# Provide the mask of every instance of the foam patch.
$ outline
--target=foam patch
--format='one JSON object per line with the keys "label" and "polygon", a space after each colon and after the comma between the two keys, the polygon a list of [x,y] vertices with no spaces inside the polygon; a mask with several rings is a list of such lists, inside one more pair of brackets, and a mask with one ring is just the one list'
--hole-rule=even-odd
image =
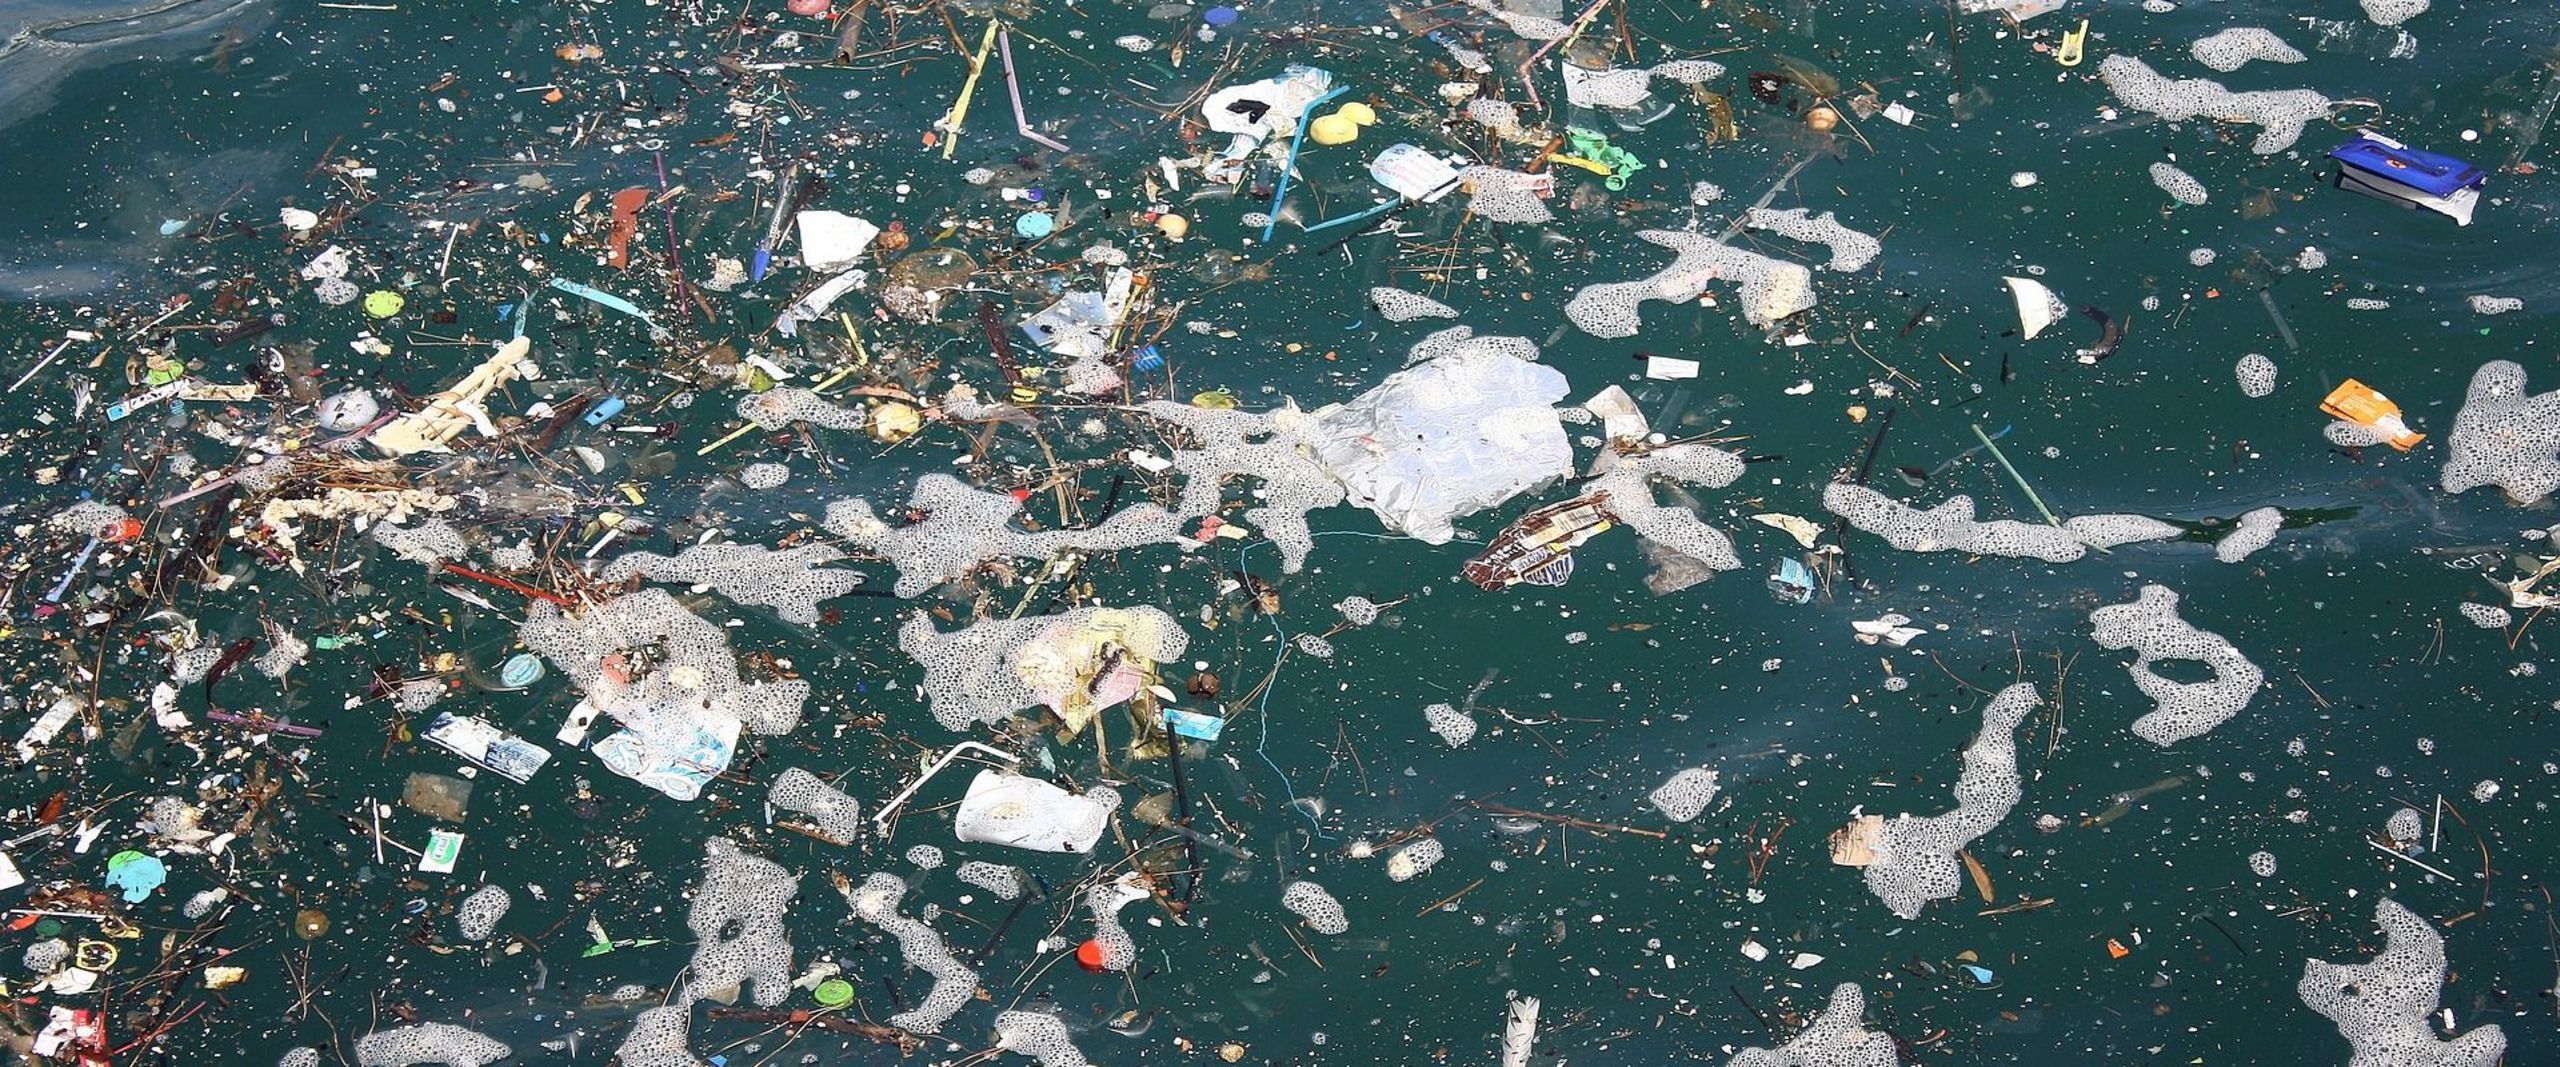
{"label": "foam patch", "polygon": [[1728,1061],[1728,1067],[1898,1067],[1896,1047],[1891,1036],[1863,1029],[1864,998],[1862,990],[1856,983],[1843,983],[1835,987],[1825,1008],[1797,1035],[1776,1049],[1747,1047]]}
{"label": "foam patch", "polygon": [[[2138,688],[2157,703],[2155,709],[2136,720],[2131,731],[2146,740],[2162,747],[2206,733],[2237,715],[2251,701],[2263,679],[2263,672],[2221,636],[2192,626],[2178,615],[2179,595],[2165,587],[2148,583],[2131,603],[2100,607],[2090,614],[2094,639],[2105,649],[2135,649],[2138,658],[2127,668]],[[2181,683],[2156,673],[2150,665],[2161,660],[2191,660],[2206,663],[2216,675],[2210,682]]]}
{"label": "foam patch", "polygon": [[1824,490],[1824,507],[1860,530],[1878,535],[1899,550],[1915,552],[1954,551],[1977,555],[2035,558],[2054,563],[2073,562],[2085,554],[2086,547],[2065,529],[2010,520],[1976,521],[1974,501],[1961,493],[1926,511],[1915,510],[1872,489],[1847,483],[1833,483]]}
{"label": "foam patch", "polygon": [[1874,860],[1863,869],[1868,888],[1901,919],[1916,919],[1928,901],[1954,897],[1962,886],[1957,852],[1996,826],[2017,804],[2022,794],[2014,735],[2027,714],[2041,703],[2034,686],[2022,682],[2003,689],[1986,705],[1975,739],[1965,748],[1955,790],[1957,808],[1928,818],[1902,814],[1881,824],[1871,842]]}
{"label": "foam patch", "polygon": [[604,567],[600,576],[611,583],[637,578],[708,586],[736,604],[771,607],[786,621],[805,626],[815,626],[821,619],[820,601],[846,595],[862,583],[861,574],[822,566],[845,557],[831,545],[812,543],[785,549],[772,549],[750,544],[708,543],[688,546],[672,557],[649,552],[627,553]]}
{"label": "foam patch", "polygon": [[2499,486],[2512,501],[2528,504],[2542,500],[2560,486],[2560,390],[2537,395],[2527,392],[2525,368],[2511,361],[2499,360],[2483,364],[2471,379],[2465,401],[2445,439],[2448,453],[2441,476],[2445,492],[2457,494],[2489,484]]}
{"label": "foam patch", "polygon": [[2226,29],[2196,41],[2190,46],[2191,55],[2200,63],[2217,71],[2229,73],[2254,60],[2288,64],[2305,62],[2307,56],[2288,45],[2272,31],[2256,27],[2236,27]]}
{"label": "foam patch", "polygon": [[2315,958],[2307,960],[2296,990],[2307,1008],[2331,1020],[2352,1048],[2350,1067],[2395,1067],[2402,1064],[2435,1067],[2495,1067],[2504,1055],[2507,1041],[2499,1025],[2483,1025],[2450,1040],[2438,1038],[2430,1021],[2440,1000],[2447,968],[2442,935],[2429,922],[2386,897],[2376,903],[2376,924],[2384,931],[2384,950],[2363,964],[2336,964]]}
{"label": "foam patch", "polygon": [[2263,128],[2251,147],[2260,155],[2279,153],[2295,144],[2307,123],[2330,114],[2331,100],[2312,90],[2232,92],[2217,82],[2205,79],[2173,80],[2160,75],[2141,59],[2125,54],[2108,55],[2098,66],[2101,79],[2125,107],[2155,114],[2175,122],[2201,117],[2251,123]]}

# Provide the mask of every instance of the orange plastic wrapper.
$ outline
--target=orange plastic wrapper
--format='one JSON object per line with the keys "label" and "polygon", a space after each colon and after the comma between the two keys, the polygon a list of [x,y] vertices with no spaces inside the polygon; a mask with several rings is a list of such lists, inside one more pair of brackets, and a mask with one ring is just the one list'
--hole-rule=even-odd
{"label": "orange plastic wrapper", "polygon": [[2425,435],[2410,430],[2403,420],[2400,408],[2385,395],[2352,378],[2344,381],[2321,401],[2320,410],[2329,415],[2364,427],[2398,450],[2406,452],[2425,439]]}

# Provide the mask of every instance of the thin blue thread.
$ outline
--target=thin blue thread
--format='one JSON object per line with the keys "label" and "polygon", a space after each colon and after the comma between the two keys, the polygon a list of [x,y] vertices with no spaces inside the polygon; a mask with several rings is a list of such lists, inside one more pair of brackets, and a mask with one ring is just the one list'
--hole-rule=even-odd
{"label": "thin blue thread", "polygon": [[[1264,688],[1257,702],[1260,732],[1256,752],[1280,781],[1293,809],[1299,810],[1308,821],[1316,837],[1322,840],[1333,840],[1332,836],[1322,831],[1320,822],[1309,808],[1301,805],[1288,776],[1267,754],[1268,726],[1271,716],[1267,704],[1278,685],[1278,671],[1284,660],[1291,636],[1277,624],[1276,616],[1265,615],[1266,621],[1279,639],[1270,681]],[[1359,536],[1379,540],[1412,540],[1404,536],[1379,534],[1350,530],[1310,531],[1311,536]],[[1253,543],[1238,548],[1238,571],[1244,573],[1246,557]]]}

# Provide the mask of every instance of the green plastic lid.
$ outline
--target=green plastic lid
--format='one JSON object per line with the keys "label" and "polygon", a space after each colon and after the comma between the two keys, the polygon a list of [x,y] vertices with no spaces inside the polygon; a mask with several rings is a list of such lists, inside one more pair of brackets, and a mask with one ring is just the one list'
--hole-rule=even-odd
{"label": "green plastic lid", "polygon": [[813,998],[821,1007],[836,1008],[848,1004],[854,999],[854,986],[849,982],[840,978],[829,978],[818,984],[813,991]]}
{"label": "green plastic lid", "polygon": [[405,307],[405,297],[396,291],[386,290],[375,290],[364,297],[364,311],[377,318],[386,318],[399,313]]}

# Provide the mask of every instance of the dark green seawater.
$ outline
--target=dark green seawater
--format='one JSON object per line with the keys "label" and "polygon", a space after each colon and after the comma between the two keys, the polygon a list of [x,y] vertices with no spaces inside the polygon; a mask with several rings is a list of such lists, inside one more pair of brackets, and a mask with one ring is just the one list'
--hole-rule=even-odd
{"label": "dark green seawater", "polygon": [[[804,876],[791,924],[796,968],[831,959],[857,981],[859,1012],[885,1020],[926,982],[828,884],[895,870],[910,847],[1023,865],[1057,891],[1027,911],[984,966],[976,1003],[913,1057],[949,1063],[990,1047],[1007,1005],[1055,1010],[1093,1063],[1492,1063],[1507,994],[1545,1005],[1535,1063],[1720,1062],[1744,1045],[1773,1045],[1852,980],[1919,1063],[2344,1063],[2348,1047],[2295,996],[2306,958],[2363,961],[2377,949],[2374,901],[2387,896],[2434,921],[2459,1029],[2502,1026],[2509,1063],[2560,1058],[2550,861],[2557,748],[2542,625],[2476,628],[2456,609],[2500,601],[2549,506],[2437,487],[2444,440],[2473,370],[2492,358],[2559,385],[2545,335],[2560,300],[2551,151],[2531,143],[2553,86],[2560,22],[2544,4],[2444,2],[2409,22],[2414,58],[2325,49],[2304,16],[2375,30],[2352,3],[2077,4],[2022,31],[1925,4],[1629,2],[1591,24],[1587,43],[1643,62],[1712,55],[1740,140],[1709,145],[1705,108],[1658,82],[1668,117],[1609,133],[1649,164],[1624,190],[1569,168],[1545,227],[1462,219],[1463,195],[1400,214],[1396,233],[1296,235],[1374,201],[1361,167],[1395,140],[1480,154],[1493,147],[1435,91],[1467,79],[1377,4],[1289,2],[1248,6],[1213,42],[1140,6],[1018,3],[1012,26],[1027,108],[1059,154],[1013,132],[993,62],[947,161],[920,140],[968,74],[954,36],[974,48],[983,5],[870,5],[863,57],[841,68],[827,26],[772,3],[176,3],[136,23],[102,5],[14,4],[0,28],[40,27],[0,56],[0,365],[13,381],[73,328],[100,333],[6,397],[13,739],[94,663],[102,736],[75,726],[7,778],[10,834],[33,829],[48,798],[105,827],[94,848],[42,837],[7,850],[31,881],[11,893],[97,885],[152,798],[178,795],[244,830],[220,858],[173,853],[103,994],[40,997],[17,1016],[40,1028],[46,1003],[103,1009],[115,1044],[195,1009],[120,1063],[268,1063],[297,1045],[350,1056],[354,1038],[403,1018],[470,1025],[530,1063],[605,1064],[631,1015],[588,1000],[631,982],[657,1001],[692,956],[684,896],[727,834]],[[1128,976],[1061,961],[1090,928],[1072,889],[1150,839],[1133,819],[1092,858],[954,843],[949,811],[964,779],[927,786],[891,839],[840,847],[770,828],[762,795],[789,766],[829,774],[869,812],[960,738],[933,723],[895,627],[913,609],[1008,614],[1026,594],[993,575],[911,603],[848,597],[812,629],[711,596],[689,598],[742,652],[773,652],[815,684],[796,733],[747,742],[729,779],[677,803],[559,746],[528,784],[482,774],[454,875],[420,874],[349,827],[416,772],[456,773],[456,758],[402,735],[386,702],[361,698],[378,667],[422,674],[440,652],[486,677],[513,647],[521,598],[482,586],[493,612],[435,591],[419,567],[316,521],[307,578],[225,551],[228,589],[187,573],[154,604],[131,594],[202,522],[204,500],[155,509],[245,438],[308,435],[306,402],[162,404],[116,424],[100,412],[125,394],[127,358],[172,344],[204,381],[242,382],[277,347],[305,351],[319,392],[368,385],[423,397],[462,373],[509,330],[501,310],[554,274],[630,297],[672,333],[542,290],[527,319],[554,381],[602,383],[665,439],[572,426],[550,450],[477,447],[468,461],[410,463],[416,484],[450,491],[551,479],[577,502],[552,517],[466,505],[452,516],[483,548],[556,536],[573,564],[607,509],[652,525],[624,546],[669,551],[714,527],[764,545],[810,530],[829,500],[901,501],[921,473],[954,471],[997,490],[1042,483],[1051,462],[1019,427],[972,441],[948,425],[889,449],[856,432],[756,434],[704,457],[728,433],[734,387],[693,390],[696,359],[723,343],[811,377],[853,361],[837,324],[770,333],[774,313],[819,279],[797,266],[734,293],[704,293],[713,318],[672,301],[655,205],[641,213],[629,272],[598,262],[615,191],[683,187],[672,201],[684,270],[697,283],[764,228],[771,166],[800,157],[829,186],[815,201],[994,263],[931,324],[884,321],[866,291],[840,303],[874,357],[862,381],[938,394],[954,379],[1001,392],[975,304],[1033,312],[1063,279],[1090,286],[1091,269],[1043,270],[1109,240],[1151,273],[1171,380],[1150,397],[1229,389],[1249,407],[1346,401],[1400,366],[1432,326],[1387,324],[1364,300],[1373,284],[1424,292],[1481,333],[1525,336],[1576,399],[1623,384],[1671,436],[1712,435],[1759,459],[1729,488],[1690,491],[1746,567],[1664,597],[1636,539],[1614,530],[1563,587],[1485,593],[1455,578],[1469,546],[1387,538],[1351,506],[1314,514],[1317,551],[1296,575],[1260,540],[1116,552],[1087,571],[1094,600],[1160,606],[1184,622],[1232,717],[1217,745],[1193,750],[1185,771],[1220,832],[1251,859],[1213,851],[1186,925],[1141,902],[1124,912],[1141,950]],[[1668,262],[1650,227],[1715,231],[1811,153],[1770,205],[1833,213],[1883,237],[1874,265],[1817,274],[1804,344],[1775,343],[1722,308],[1647,304],[1640,336],[1602,341],[1560,313],[1582,285],[1644,277]],[[2316,121],[2290,151],[2255,155],[2248,127],[2102,112],[2101,57],[2128,54],[2239,89],[2307,87],[2380,105],[2380,131],[2494,170],[2476,225],[2461,227],[2330,189],[2322,153],[2345,129]],[[2053,510],[2198,524],[2194,537],[2066,563],[1899,552],[1853,531],[1811,603],[1780,603],[1760,577],[1799,548],[1761,512],[1820,519],[1820,488],[1855,467],[1890,410],[1872,483],[1922,506],[1970,493],[1985,515],[2039,521],[1973,429],[1999,432],[2001,449]],[[1159,159],[1213,151],[1194,93],[1309,63],[1383,117],[1354,146],[1308,149],[1274,244],[1241,217],[1267,206],[1200,190],[1196,170],[1163,198],[1196,223],[1177,246],[1133,221]],[[1823,836],[1857,811],[1950,808],[1959,753],[1989,692],[2025,680],[2046,702],[2019,733],[2024,800],[1972,848],[2001,905],[1971,883],[1898,920]],[[2126,730],[2148,708],[2087,614],[2148,582],[2267,674],[2241,716],[2162,750]],[[218,645],[263,632],[343,636],[278,685],[244,666],[213,703],[326,727],[312,741],[208,727],[204,686],[180,698],[195,725],[164,731],[146,696],[169,670],[152,641],[174,618]],[[1108,412],[1043,412],[1040,440],[1081,469],[1088,520],[1111,492],[1134,502],[1154,482],[1109,459],[1157,446],[1143,424]],[[326,240],[354,251],[360,286],[402,291],[407,310],[383,323],[294,276],[316,247],[287,245],[276,219],[285,206],[354,211]],[[878,1063],[882,1045],[812,1030],[793,1037],[756,1023],[695,1019],[693,1047],[728,1063]],[[1811,69],[1920,113],[1856,123],[1865,140],[1812,135],[1750,72]],[[2353,376],[2398,399],[2429,441],[2410,453],[2331,448],[2316,404]],[[127,505],[151,527],[143,554],[112,550],[39,619],[80,540],[40,525],[83,492]],[[520,693],[463,686],[438,709],[466,711],[545,744],[575,698],[558,671]],[[2077,314],[2025,342],[2000,278],[2038,273],[2126,327],[2121,350],[2091,366],[2098,326]],[[1005,916],[947,869],[919,876],[937,928],[964,951]],[[2217,75],[2186,44],[2228,26],[2264,26],[2309,54]],[[2367,843],[2398,807],[2452,806],[2431,876]],[[1350,846],[1431,825],[1448,857],[1424,877],[1393,883]],[[1400,603],[1330,657],[1279,654],[1351,594]],[[1488,93],[1526,104],[1511,79],[1523,46],[1457,5],[1420,16],[1495,53]],[[1694,822],[1674,824],[1644,796],[1677,769],[1709,765],[1723,794]],[[495,945],[462,944],[450,904],[484,881],[514,893]],[[1352,917],[1330,938],[1298,928],[1278,896],[1299,877],[1328,887]],[[1025,251],[998,188],[1040,186],[1071,224]],[[2262,505],[2288,521],[2271,548],[2217,563],[2210,542]],[[1424,729],[1421,708],[1474,695],[1482,732],[1451,751]],[[1929,631],[1905,650],[1856,644],[1849,624],[1893,611]],[[1090,739],[1023,750],[1079,785],[1101,780]],[[2090,19],[2089,61],[2074,70],[2030,46]],[[2174,207],[2145,173],[2172,159],[2212,192]],[[1282,609],[1268,618],[1221,588],[1236,571],[1272,581]],[[1114,760],[1128,800],[1170,783],[1163,760]],[[2246,352],[2281,368],[2272,396],[2252,400],[2231,369]],[[788,462],[791,481],[760,493],[727,479],[750,461]],[[1469,799],[1666,836],[1574,828],[1470,808]],[[1703,364],[1691,381],[1645,381],[1637,351]],[[1461,522],[1481,541],[1560,485]],[[429,817],[399,806],[382,821],[394,841],[425,843]],[[281,313],[265,335],[216,347],[220,322]],[[589,921],[652,945],[585,957]],[[219,960],[247,978],[212,997],[195,968]],[[235,896],[203,922],[179,908],[226,883]],[[1820,263],[1821,249],[1751,235],[1768,254]],[[2475,295],[2522,299],[2509,315],[2474,313]],[[245,822],[244,781],[279,789]],[[325,912],[325,936],[299,937],[302,909]]]}

